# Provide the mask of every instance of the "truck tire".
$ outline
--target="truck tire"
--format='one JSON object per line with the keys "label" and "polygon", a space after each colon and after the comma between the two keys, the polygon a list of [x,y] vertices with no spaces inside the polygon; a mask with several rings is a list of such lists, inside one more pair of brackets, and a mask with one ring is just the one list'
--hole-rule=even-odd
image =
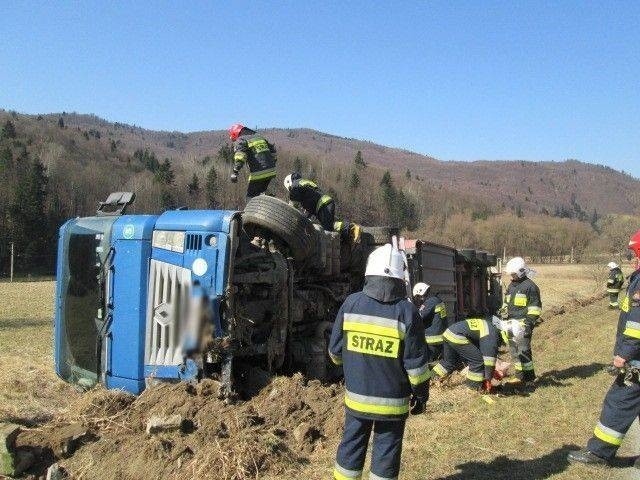
{"label": "truck tire", "polygon": [[361,235],[363,242],[371,246],[383,245],[391,242],[391,237],[398,234],[398,229],[391,227],[361,227]]}
{"label": "truck tire", "polygon": [[262,235],[266,233],[282,243],[288,248],[291,255],[299,264],[304,264],[311,256],[317,244],[317,234],[311,222],[296,209],[287,203],[277,198],[265,195],[260,195],[249,200],[242,215],[242,220],[248,234]]}

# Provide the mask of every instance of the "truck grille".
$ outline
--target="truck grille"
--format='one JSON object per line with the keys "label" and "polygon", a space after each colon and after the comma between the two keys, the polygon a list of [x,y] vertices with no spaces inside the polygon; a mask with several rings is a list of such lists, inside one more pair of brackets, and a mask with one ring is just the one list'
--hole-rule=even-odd
{"label": "truck grille", "polygon": [[187,234],[186,239],[186,249],[189,250],[194,251],[198,251],[202,249],[202,237],[201,235],[191,234]]}
{"label": "truck grille", "polygon": [[182,363],[181,336],[181,327],[180,320],[190,298],[191,270],[155,260],[151,260],[149,282],[146,330],[145,365],[178,365]]}

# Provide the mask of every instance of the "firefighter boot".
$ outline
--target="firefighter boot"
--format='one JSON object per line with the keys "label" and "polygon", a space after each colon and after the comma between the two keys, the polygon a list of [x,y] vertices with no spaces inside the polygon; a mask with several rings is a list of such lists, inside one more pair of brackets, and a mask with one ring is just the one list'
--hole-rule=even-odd
{"label": "firefighter boot", "polygon": [[609,463],[606,459],[599,457],[588,450],[584,449],[577,451],[573,451],[568,454],[567,458],[569,462],[578,463],[599,465],[606,465]]}

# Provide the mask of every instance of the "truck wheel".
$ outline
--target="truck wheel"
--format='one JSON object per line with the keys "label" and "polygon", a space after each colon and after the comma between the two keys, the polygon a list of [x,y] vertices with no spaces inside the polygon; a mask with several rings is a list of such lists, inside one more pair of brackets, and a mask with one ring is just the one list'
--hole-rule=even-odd
{"label": "truck wheel", "polygon": [[251,235],[272,235],[273,239],[282,243],[290,250],[290,254],[298,263],[303,264],[311,255],[316,245],[317,235],[312,223],[296,209],[280,199],[265,195],[260,195],[249,200],[242,215],[243,223],[246,231]]}

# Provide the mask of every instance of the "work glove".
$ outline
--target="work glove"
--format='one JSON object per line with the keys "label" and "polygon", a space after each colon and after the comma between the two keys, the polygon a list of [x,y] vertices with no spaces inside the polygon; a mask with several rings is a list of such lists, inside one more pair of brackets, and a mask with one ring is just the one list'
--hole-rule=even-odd
{"label": "work glove", "polygon": [[486,394],[491,394],[493,389],[491,382],[491,380],[484,380],[483,383],[481,390],[481,393]]}
{"label": "work glove", "polygon": [[237,183],[238,177],[236,172],[233,172],[230,177],[231,182],[233,183]]}
{"label": "work glove", "polygon": [[418,415],[424,413],[426,409],[426,403],[428,398],[412,395],[410,401],[410,415]]}

